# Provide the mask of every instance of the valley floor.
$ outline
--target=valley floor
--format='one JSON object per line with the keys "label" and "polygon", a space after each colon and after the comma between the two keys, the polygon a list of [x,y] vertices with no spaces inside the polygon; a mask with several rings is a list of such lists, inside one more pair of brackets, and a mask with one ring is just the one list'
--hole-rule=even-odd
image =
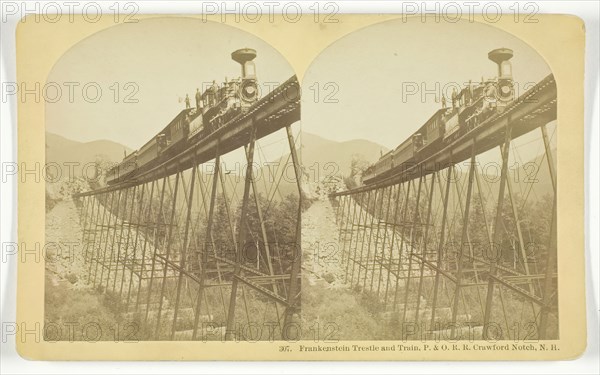
{"label": "valley floor", "polygon": [[316,340],[323,342],[342,340],[369,340],[384,339],[385,333],[377,311],[373,311],[374,305],[369,306],[360,294],[353,292],[349,285],[345,283],[345,271],[341,265],[341,247],[337,240],[339,231],[335,221],[335,212],[329,201],[325,199],[314,201],[309,209],[303,213],[302,224],[303,273],[302,282],[302,316],[303,338],[307,340]]}
{"label": "valley floor", "polygon": [[87,271],[84,260],[85,249],[82,243],[82,225],[78,208],[73,200],[69,198],[59,200],[46,212],[46,239],[43,254],[45,262],[45,304],[44,317],[45,325],[44,334],[46,339],[52,341],[103,341],[123,339],[122,334],[126,334],[130,340],[135,340],[135,327],[126,327],[130,323],[123,322],[119,310],[119,305],[112,294],[102,293],[93,289],[86,281]]}

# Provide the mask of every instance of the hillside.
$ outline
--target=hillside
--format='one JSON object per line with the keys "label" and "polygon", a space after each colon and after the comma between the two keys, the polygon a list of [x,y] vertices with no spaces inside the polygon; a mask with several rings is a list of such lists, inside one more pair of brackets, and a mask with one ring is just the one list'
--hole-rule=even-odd
{"label": "hillside", "polygon": [[[329,140],[313,134],[303,132],[301,136],[301,159],[307,173],[314,177],[314,172],[318,170],[320,179],[333,173],[340,174],[347,177],[350,173],[350,168],[353,157],[358,157],[370,164],[378,160],[381,154],[389,151],[386,147],[367,140],[353,140],[340,142]],[[331,162],[335,168],[333,170]]]}
{"label": "hillside", "polygon": [[[308,182],[314,183],[326,177],[335,175],[342,176],[349,176],[352,160],[359,160],[363,163],[370,164],[374,162],[384,153],[388,151],[385,147],[367,140],[353,140],[341,142],[326,139],[316,135],[303,132],[301,136],[301,146],[298,151],[302,162],[304,173],[303,184],[310,190]],[[52,133],[46,133],[46,163],[56,163],[63,168],[63,177],[67,177],[69,163],[78,163],[74,168],[75,177],[81,177],[84,173],[93,174],[93,168],[84,169],[86,165],[99,162],[102,168],[106,168],[108,164],[122,161],[124,150],[129,153],[130,149],[118,143],[106,140],[101,140],[85,143],[74,141]],[[73,189],[86,188],[78,183],[68,183],[62,180],[61,183],[47,183],[48,201],[57,200],[66,195],[70,195]],[[280,180],[278,189],[281,194],[276,194],[276,198],[296,193],[297,189],[295,182],[289,179],[285,178]],[[227,184],[229,194],[235,190],[239,197],[243,192],[243,183]],[[270,176],[274,171],[267,171],[264,166],[260,176]],[[266,196],[264,183],[258,183],[257,188]],[[275,162],[288,160],[288,154]],[[232,174],[227,178],[235,178]],[[266,187],[271,190],[271,185]]]}
{"label": "hillside", "polygon": [[[514,190],[516,195],[528,195],[536,199],[547,194],[553,194],[553,187],[547,161],[544,152],[528,160],[511,160],[509,163],[508,173]],[[495,181],[491,184],[496,190],[499,185],[499,174],[484,174],[481,166],[479,170],[484,181]],[[468,175],[468,160],[458,164],[461,167],[457,169],[462,183],[466,182]],[[498,161],[497,167],[486,170],[494,170],[500,174],[500,161]],[[557,152],[556,148],[552,148],[551,153],[556,157]]]}
{"label": "hillside", "polygon": [[132,150],[116,142],[105,140],[94,141],[85,143],[71,140],[55,134],[46,132],[46,163],[53,162],[63,166],[65,162],[76,162],[82,165],[99,160],[103,160],[111,162],[120,162],[123,158],[124,150],[129,153]]}
{"label": "hillside", "polygon": [[[386,153],[388,149],[376,143],[365,140],[353,140],[341,142],[326,139],[310,133],[302,132],[301,137],[301,146],[299,152],[304,171],[304,179],[313,184],[329,176],[336,175],[349,176],[352,160],[357,158],[369,165],[379,159],[381,152]],[[101,140],[85,143],[74,141],[52,133],[46,133],[46,163],[56,163],[64,168],[63,177],[67,176],[68,170],[64,165],[73,162],[79,163],[74,169],[76,178],[82,176],[83,167],[88,163],[101,162],[103,167],[108,163],[116,163],[123,159],[124,150],[129,153],[130,149],[118,143],[106,140]],[[531,180],[526,177],[535,177],[533,189],[535,196],[553,192],[546,162],[541,155],[528,162],[522,163],[518,169],[510,171],[520,175],[513,180],[518,182],[515,187],[519,193],[531,189]],[[296,183],[288,179],[281,179],[279,187],[282,196],[296,192]],[[70,190],[66,186],[49,183],[46,188],[54,198],[59,190]],[[243,194],[243,183],[238,183],[236,187],[228,186],[238,194]],[[263,167],[262,176],[272,175],[273,171],[268,171]],[[263,182],[256,185],[265,195]],[[288,159],[288,155],[284,155],[279,161],[284,161]],[[531,165],[540,166],[539,170],[533,169]],[[91,167],[87,173],[93,173]],[[556,155],[555,148],[552,153]],[[461,178],[466,178],[466,173]],[[467,170],[461,169],[463,173]]]}
{"label": "hillside", "polygon": [[[310,133],[302,132],[298,152],[303,168],[302,186],[306,195],[310,197],[314,195],[312,191],[324,178],[334,176],[349,176],[352,159],[357,159],[367,165],[377,161],[381,154],[388,151],[385,147],[366,140],[355,140],[339,142],[323,138]],[[295,181],[287,178],[280,179],[278,188],[282,196],[296,193],[297,189]],[[269,171],[265,165],[260,172],[260,176],[269,176],[275,171]],[[285,162],[290,155],[286,154],[274,162]],[[261,193],[265,194],[264,189],[264,184],[260,183],[256,185]],[[237,188],[239,195],[244,184],[239,184]]]}
{"label": "hillside", "polygon": [[[547,161],[544,152],[536,157],[519,165],[518,176],[514,179],[519,181],[518,189],[517,193],[523,192],[526,196],[529,190],[531,190],[533,195],[537,198],[547,194],[553,194],[553,186]],[[556,163],[556,158],[557,152],[556,148],[552,148],[551,151]],[[512,171],[514,175],[517,171]]]}
{"label": "hillside", "polygon": [[46,163],[47,167],[46,184],[46,210],[51,209],[59,201],[71,195],[74,191],[83,190],[88,188],[87,182],[91,179],[95,179],[95,167],[99,167],[101,173],[112,164],[122,161],[124,151],[130,152],[130,149],[118,143],[106,140],[101,140],[89,142],[80,142],[68,139],[58,135],[46,132]]}

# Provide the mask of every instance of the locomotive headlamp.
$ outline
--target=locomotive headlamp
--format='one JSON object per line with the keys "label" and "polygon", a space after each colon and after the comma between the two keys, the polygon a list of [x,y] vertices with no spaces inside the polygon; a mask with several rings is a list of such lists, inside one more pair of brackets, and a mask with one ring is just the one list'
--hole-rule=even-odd
{"label": "locomotive headlamp", "polygon": [[507,102],[512,100],[514,95],[514,89],[512,81],[508,80],[501,80],[499,84],[499,99],[504,102]]}
{"label": "locomotive headlamp", "polygon": [[241,96],[244,101],[248,101],[248,102],[256,100],[258,95],[258,90],[255,82],[249,81],[251,82],[246,82],[243,86],[241,92]]}

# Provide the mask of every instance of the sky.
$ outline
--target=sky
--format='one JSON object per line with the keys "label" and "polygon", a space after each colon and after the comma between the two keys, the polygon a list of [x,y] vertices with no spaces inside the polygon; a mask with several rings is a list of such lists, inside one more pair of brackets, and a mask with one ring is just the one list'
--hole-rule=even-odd
{"label": "sky", "polygon": [[[397,146],[420,127],[441,106],[433,92],[440,92],[447,86],[449,95],[454,84],[464,85],[470,80],[477,82],[483,78],[491,78],[497,76],[497,65],[487,58],[488,51],[502,47],[511,48],[515,52],[512,60],[514,81],[522,94],[527,83],[538,82],[552,72],[540,55],[527,44],[510,34],[488,25],[463,21],[455,23],[441,22],[421,22],[421,18],[414,17],[405,22],[398,20],[387,21],[358,30],[336,41],[321,53],[310,66],[303,81],[302,130],[335,140],[367,139],[391,149]],[[320,99],[315,101],[315,95],[307,87],[321,87]],[[322,100],[325,93],[332,94],[333,103]],[[528,138],[522,138],[523,143],[539,137],[539,132]],[[418,91],[416,95],[407,95],[415,86]],[[421,97],[424,88],[433,93]],[[525,157],[535,156],[535,150]]]}
{"label": "sky", "polygon": [[[551,72],[539,54],[520,39],[491,26],[463,21],[455,23],[439,22],[423,22],[416,16],[407,21],[393,20],[363,28],[345,36],[326,48],[311,64],[302,81],[302,130],[336,141],[367,139],[390,149],[394,148],[415,131],[440,107],[439,93],[446,88],[449,95],[453,86],[496,76],[497,66],[487,58],[488,51],[501,47],[514,49],[513,73],[518,93],[524,92],[527,84],[539,81]],[[159,17],[130,24],[118,25],[92,35],[71,48],[55,65],[48,78],[48,82],[78,82],[80,88],[87,83],[96,83],[102,90],[102,97],[95,103],[88,103],[78,94],[72,104],[65,99],[46,106],[47,131],[82,142],[104,139],[118,142],[132,149],[137,149],[162,129],[184,106],[182,99],[189,93],[193,106],[195,89],[214,79],[218,81],[240,76],[240,66],[230,58],[230,53],[238,48],[251,47],[257,50],[257,74],[260,82],[283,82],[295,73],[282,55],[259,38],[230,26],[182,17]],[[261,141],[265,159],[272,160],[287,153],[286,135],[277,133]],[[522,145],[538,144],[523,148],[522,160],[527,160],[539,154],[539,133],[518,139]],[[407,90],[416,88],[418,93],[406,96]],[[129,103],[125,100],[128,94],[138,103]],[[422,98],[423,88],[432,92]]]}
{"label": "sky", "polygon": [[[79,82],[73,104],[66,100],[46,104],[47,131],[81,142],[106,139],[118,142],[132,149],[137,149],[169,123],[185,106],[182,100],[188,93],[193,106],[196,89],[202,89],[203,82],[221,81],[241,76],[241,66],[232,60],[230,55],[234,50],[247,47],[256,49],[258,54],[256,61],[258,79],[262,82],[283,82],[294,74],[292,68],[278,52],[259,38],[230,26],[211,22],[204,23],[198,19],[173,17],[167,18],[161,17],[112,27],[90,36],[68,50],[54,66],[48,78],[48,82],[56,82],[63,86],[65,82]],[[98,83],[90,85],[88,99],[93,99],[97,85],[102,89],[102,97],[95,103],[87,103],[80,92],[86,83]],[[127,95],[131,99],[137,99],[137,103],[126,102]]]}

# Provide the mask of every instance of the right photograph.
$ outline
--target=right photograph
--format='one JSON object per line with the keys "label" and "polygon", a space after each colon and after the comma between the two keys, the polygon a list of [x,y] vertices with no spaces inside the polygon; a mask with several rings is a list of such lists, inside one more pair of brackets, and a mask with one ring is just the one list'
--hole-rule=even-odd
{"label": "right photograph", "polygon": [[474,22],[424,22],[420,16],[383,22],[351,33],[334,42],[315,59],[303,77],[301,158],[305,178],[306,209],[302,214],[302,334],[306,340],[389,340],[416,341],[462,341],[485,340],[501,345],[519,341],[559,339],[560,317],[558,309],[556,212],[557,88],[552,71],[543,58],[525,41],[495,27]]}

